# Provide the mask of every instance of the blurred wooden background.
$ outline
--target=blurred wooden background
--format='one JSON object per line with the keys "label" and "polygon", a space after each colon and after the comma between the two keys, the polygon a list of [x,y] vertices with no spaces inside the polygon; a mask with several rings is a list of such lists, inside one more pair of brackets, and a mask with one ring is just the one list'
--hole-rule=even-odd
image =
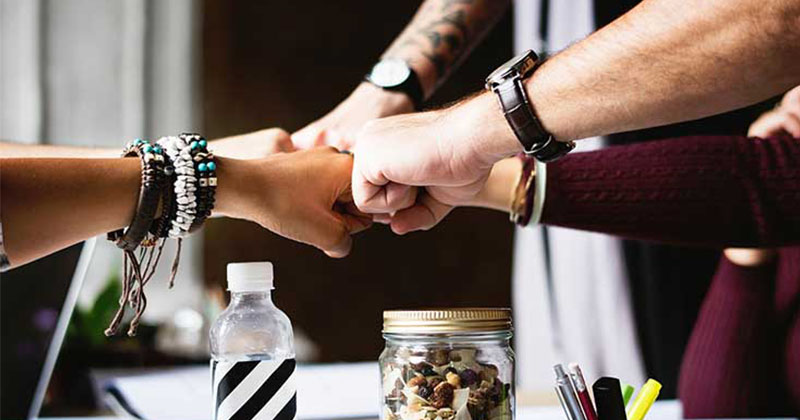
{"label": "blurred wooden background", "polygon": [[[270,260],[276,264],[276,304],[290,315],[296,329],[302,329],[320,349],[319,362],[375,360],[382,349],[381,310],[392,308],[459,306],[509,306],[511,301],[511,265],[513,229],[506,215],[490,211],[458,209],[432,231],[397,237],[385,226],[378,226],[357,236],[352,255],[342,260],[332,260],[313,248],[288,241],[245,221],[212,219],[205,230],[204,265],[207,283],[224,285],[226,263],[234,261]],[[292,132],[325,113],[346,97],[413,14],[419,2],[377,2],[365,0],[341,2],[313,2],[313,7],[299,8],[295,2],[206,1],[202,34],[204,129],[209,139],[278,125]],[[432,105],[445,103],[482,88],[484,76],[512,55],[512,21],[507,15],[433,100]]]}

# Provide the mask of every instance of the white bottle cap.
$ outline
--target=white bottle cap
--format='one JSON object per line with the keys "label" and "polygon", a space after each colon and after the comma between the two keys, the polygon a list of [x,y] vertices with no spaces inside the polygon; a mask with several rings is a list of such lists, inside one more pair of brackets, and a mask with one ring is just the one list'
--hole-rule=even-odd
{"label": "white bottle cap", "polygon": [[232,292],[265,292],[274,289],[273,282],[273,266],[271,262],[246,262],[244,263],[231,263],[227,265],[227,274],[228,290]]}

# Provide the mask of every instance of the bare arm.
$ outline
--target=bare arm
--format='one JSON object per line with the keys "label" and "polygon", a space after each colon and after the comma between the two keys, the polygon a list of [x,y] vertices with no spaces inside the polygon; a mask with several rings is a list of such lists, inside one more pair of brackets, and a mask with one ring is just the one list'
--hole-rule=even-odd
{"label": "bare arm", "polygon": [[510,0],[427,0],[421,7],[411,22],[382,56],[386,58],[400,58],[406,60],[420,77],[426,96],[430,96],[455,68],[484,37],[499,19],[510,4]]}
{"label": "bare arm", "polygon": [[638,6],[611,24],[552,58],[525,85],[543,124],[560,140],[569,140],[695,119],[749,105],[786,91],[800,82],[800,2],[793,0],[645,0]]}
{"label": "bare arm", "polygon": [[111,148],[71,146],[32,144],[26,144],[7,141],[0,141],[0,157],[6,158],[27,157],[53,157],[76,158],[109,158],[118,157],[120,148]]}
{"label": "bare arm", "polygon": [[[289,134],[281,129],[277,128],[269,128],[250,133],[231,136],[213,140],[209,143],[209,147],[216,155],[239,159],[247,159],[262,158],[278,152],[290,152],[294,150]],[[42,144],[28,144],[5,141],[0,141],[0,158],[25,158],[40,157],[63,158],[112,158],[119,157],[121,148],[111,148],[84,146],[69,146]],[[120,145],[124,144],[120,140]]]}
{"label": "bare arm", "polygon": [[[93,236],[127,226],[133,217],[139,190],[141,175],[140,161],[136,158],[96,159],[51,158],[2,158],[0,163],[0,212],[4,247],[12,266],[21,265]],[[350,234],[365,229],[370,223],[370,219],[354,211],[341,210],[350,199],[349,185],[352,157],[332,150],[320,148],[314,150],[278,154],[259,160],[242,160],[218,158],[218,185],[215,213],[253,221],[280,235],[316,246],[335,258],[347,255],[351,245]],[[300,186],[304,193],[296,194]]]}
{"label": "bare arm", "polygon": [[[383,54],[383,58],[400,58],[407,62],[419,77],[425,98],[429,98],[455,68],[483,38],[508,8],[511,0],[426,0],[422,5],[410,23]],[[354,145],[355,136],[365,123],[373,119],[414,111],[411,99],[403,93],[385,90],[363,81],[348,97],[329,113],[293,134],[293,139],[298,146],[304,148],[327,143],[347,150]]]}

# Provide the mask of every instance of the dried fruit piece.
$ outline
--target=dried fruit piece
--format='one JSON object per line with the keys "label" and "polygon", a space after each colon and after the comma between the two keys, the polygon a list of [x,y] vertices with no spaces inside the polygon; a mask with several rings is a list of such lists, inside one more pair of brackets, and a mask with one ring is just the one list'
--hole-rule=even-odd
{"label": "dried fruit piece", "polygon": [[452,385],[446,382],[442,382],[433,390],[433,395],[430,399],[432,406],[438,409],[450,406],[453,400],[454,394],[454,389]]}
{"label": "dried fruit piece", "polygon": [[417,395],[423,398],[427,399],[432,393],[433,392],[431,388],[426,385],[419,385],[417,392]]}
{"label": "dried fruit piece", "polygon": [[433,389],[441,383],[445,381],[444,377],[438,376],[430,376],[432,377],[427,377],[427,385],[432,389]]}
{"label": "dried fruit piece", "polygon": [[481,365],[482,369],[480,373],[481,379],[490,383],[493,383],[494,378],[498,378],[498,368],[495,366],[490,364],[488,365]]}
{"label": "dried fruit piece", "polygon": [[431,354],[430,360],[434,365],[439,366],[449,363],[449,351],[442,349],[436,349]]}
{"label": "dried fruit piece", "polygon": [[461,381],[462,386],[469,387],[478,382],[480,378],[478,374],[474,370],[470,369],[465,369],[459,374]]}
{"label": "dried fruit piece", "polygon": [[458,373],[457,369],[451,366],[448,366],[443,372],[443,374],[452,373],[458,374]]}
{"label": "dried fruit piece", "polygon": [[455,388],[460,388],[460,384],[461,382],[460,377],[457,373],[448,372],[446,375],[446,379],[448,383],[452,385]]}
{"label": "dried fruit piece", "polygon": [[425,377],[421,375],[418,375],[408,381],[407,384],[410,387],[418,386],[423,384],[427,384],[427,381]]}

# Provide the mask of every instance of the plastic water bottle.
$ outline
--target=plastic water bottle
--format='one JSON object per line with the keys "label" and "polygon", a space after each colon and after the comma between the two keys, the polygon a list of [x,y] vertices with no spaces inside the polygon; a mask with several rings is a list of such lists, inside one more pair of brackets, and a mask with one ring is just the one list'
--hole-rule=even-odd
{"label": "plastic water bottle", "polygon": [[254,262],[250,263],[232,263],[227,266],[228,288],[231,294],[231,303],[217,318],[210,331],[212,392],[214,420],[252,419],[277,420],[291,420],[296,418],[295,354],[290,319],[272,303],[271,292],[273,288],[273,268],[270,262]]}

